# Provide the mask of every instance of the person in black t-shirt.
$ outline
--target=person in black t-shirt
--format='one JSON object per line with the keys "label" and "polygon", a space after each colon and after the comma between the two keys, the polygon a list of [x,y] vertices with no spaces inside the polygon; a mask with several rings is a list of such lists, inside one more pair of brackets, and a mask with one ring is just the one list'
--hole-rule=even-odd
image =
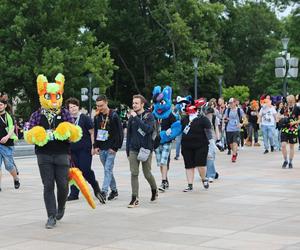
{"label": "person in black t-shirt", "polygon": [[[82,130],[82,136],[81,140],[75,143],[71,143],[71,159],[73,164],[81,170],[84,177],[91,185],[94,191],[95,196],[101,203],[105,203],[104,197],[102,197],[100,188],[95,176],[94,172],[91,168],[92,160],[92,155],[95,153],[92,147],[94,140],[94,134],[93,123],[90,117],[79,112],[80,105],[79,100],[75,98],[69,98],[66,102],[66,106],[74,120],[76,125],[80,126]],[[71,186],[71,191],[68,197],[68,201],[77,200],[79,195],[79,189],[74,185]]]}
{"label": "person in black t-shirt", "polygon": [[94,149],[96,153],[100,155],[100,159],[102,164],[104,168],[104,178],[102,188],[102,195],[105,200],[110,187],[111,191],[108,197],[108,200],[112,200],[118,198],[118,193],[116,181],[113,172],[114,162],[118,149],[122,147],[123,137],[123,128],[119,117],[117,113],[108,107],[108,101],[106,95],[100,95],[96,100],[97,114],[94,119]]}
{"label": "person in black t-shirt", "polygon": [[[299,93],[296,97],[296,101],[297,101],[296,105],[298,108],[299,110],[300,108],[300,95]],[[300,125],[299,123],[298,130],[298,142],[299,144],[298,149],[300,152]]]}
{"label": "person in black t-shirt", "polygon": [[[294,146],[297,142],[298,134],[298,127],[300,123],[300,108],[296,105],[296,101],[294,96],[293,95],[289,95],[288,97],[287,95],[287,107],[281,113],[279,123],[282,127],[281,132],[281,138],[282,152],[284,160],[283,165],[282,163],[282,168],[286,168],[288,166],[289,168],[293,168],[293,164],[292,163],[294,156]],[[290,147],[289,157],[289,161],[288,163],[287,154],[287,143],[289,143]]]}
{"label": "person in black t-shirt", "polygon": [[193,190],[194,172],[195,168],[197,168],[205,189],[208,189],[209,187],[208,179],[206,177],[206,169],[208,150],[215,151],[215,143],[212,134],[211,128],[211,124],[208,118],[202,115],[198,116],[197,107],[198,106],[190,105],[186,107],[186,112],[188,115],[181,120],[182,128],[182,139],[181,143],[182,149],[182,153],[184,160],[185,167],[188,184],[187,188],[182,191],[188,192]]}
{"label": "person in black t-shirt", "polygon": [[246,113],[248,121],[248,138],[246,144],[247,146],[251,146],[253,145],[252,137],[254,134],[254,146],[260,146],[260,144],[258,142],[258,131],[259,127],[257,123],[259,111],[259,105],[258,101],[252,99],[251,104],[246,111]]}
{"label": "person in black t-shirt", "polygon": [[14,121],[13,119],[7,111],[6,113],[7,104],[7,100],[4,98],[0,98],[0,153],[0,192],[1,190],[1,178],[2,174],[1,167],[3,161],[7,171],[11,174],[14,180],[14,185],[15,189],[19,189],[20,185],[17,169],[14,162],[13,155],[14,147],[14,142],[17,138],[15,134],[14,133]]}

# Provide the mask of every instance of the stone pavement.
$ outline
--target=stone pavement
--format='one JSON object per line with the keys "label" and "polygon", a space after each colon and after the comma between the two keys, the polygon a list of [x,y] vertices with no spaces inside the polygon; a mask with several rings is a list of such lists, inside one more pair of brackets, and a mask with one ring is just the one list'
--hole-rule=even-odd
{"label": "stone pavement", "polygon": [[[150,204],[150,188],[140,172],[140,208],[128,209],[127,205],[130,200],[130,176],[128,164],[124,151],[119,153],[116,160],[115,175],[117,180],[119,192],[119,199],[104,205],[97,204],[97,208],[93,211],[83,199],[67,203],[65,218],[52,230],[44,229],[46,214],[42,197],[42,186],[35,158],[16,159],[21,173],[21,190],[14,190],[10,176],[4,170],[0,198],[0,249],[14,250],[51,249],[59,250],[64,249],[92,249],[202,249],[206,250],[219,249],[277,249],[296,250],[300,249],[300,152],[297,151],[294,163],[295,169],[281,169],[282,160],[280,152],[276,152],[262,155],[263,148],[246,148],[240,151],[237,163],[233,164],[225,153],[218,153],[217,164],[220,179],[214,182],[208,190],[204,190],[197,175],[195,183],[195,191],[190,193],[182,193],[183,189],[186,185],[182,158],[178,161],[172,160],[169,177],[170,181],[170,191],[160,195],[157,204]],[[103,171],[98,157],[94,157],[93,166],[99,181],[103,181]],[[158,184],[160,180],[159,169],[153,166],[153,171]]]}

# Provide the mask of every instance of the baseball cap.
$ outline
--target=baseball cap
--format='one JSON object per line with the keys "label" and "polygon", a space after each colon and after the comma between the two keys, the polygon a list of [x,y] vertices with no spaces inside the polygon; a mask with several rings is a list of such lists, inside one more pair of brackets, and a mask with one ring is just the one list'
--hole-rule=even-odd
{"label": "baseball cap", "polygon": [[233,103],[235,100],[233,97],[229,99],[229,103]]}

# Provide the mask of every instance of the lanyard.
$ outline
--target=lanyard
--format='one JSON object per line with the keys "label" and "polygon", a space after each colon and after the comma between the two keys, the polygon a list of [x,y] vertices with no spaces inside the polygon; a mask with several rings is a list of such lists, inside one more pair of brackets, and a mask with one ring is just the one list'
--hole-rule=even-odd
{"label": "lanyard", "polygon": [[102,117],[102,121],[100,125],[101,130],[102,129],[106,129],[107,121],[108,123],[108,118],[109,114],[107,114],[104,124],[103,121],[103,114]]}
{"label": "lanyard", "polygon": [[0,117],[3,123],[7,126],[7,121],[6,112],[5,114],[5,118],[3,119],[1,114]]}
{"label": "lanyard", "polygon": [[81,114],[79,114],[75,121],[75,125],[78,125],[79,123]]}

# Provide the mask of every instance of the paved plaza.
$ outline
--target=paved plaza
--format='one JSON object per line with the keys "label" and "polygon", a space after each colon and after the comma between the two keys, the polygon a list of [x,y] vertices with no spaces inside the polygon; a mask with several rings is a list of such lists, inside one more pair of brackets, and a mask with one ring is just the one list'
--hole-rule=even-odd
{"label": "paved plaza", "polygon": [[[204,190],[198,176],[194,184],[195,188],[194,192],[186,193],[181,192],[186,186],[184,166],[182,158],[178,161],[171,160],[170,178],[170,191],[160,195],[157,204],[150,204],[150,188],[140,171],[140,208],[127,209],[131,194],[129,165],[124,151],[118,153],[115,166],[115,175],[118,185],[119,199],[103,205],[97,204],[95,211],[89,207],[82,197],[77,201],[68,202],[65,216],[57,225],[55,229],[47,230],[44,227],[46,216],[42,195],[42,186],[35,157],[15,159],[20,171],[21,185],[20,190],[14,190],[11,177],[4,170],[0,198],[0,249],[15,250],[51,249],[60,250],[70,249],[74,250],[85,249],[91,250],[102,249],[201,249],[205,250],[220,249],[275,249],[300,250],[300,152],[296,152],[294,163],[295,169],[281,169],[282,160],[280,151],[263,155],[263,147],[258,148],[245,148],[240,151],[237,163],[232,163],[226,153],[218,153],[217,164],[220,179],[211,184],[209,190]],[[97,155],[93,161],[93,167],[100,183],[103,179],[103,170]],[[159,169],[155,167],[153,157],[153,172],[159,185],[160,179]]]}

